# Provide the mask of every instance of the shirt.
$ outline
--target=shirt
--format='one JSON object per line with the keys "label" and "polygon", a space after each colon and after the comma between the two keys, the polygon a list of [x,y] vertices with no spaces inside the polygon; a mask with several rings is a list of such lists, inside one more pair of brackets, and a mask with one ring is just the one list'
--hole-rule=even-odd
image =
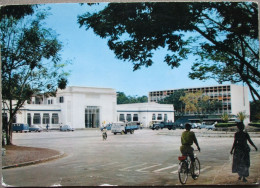
{"label": "shirt", "polygon": [[185,131],[182,133],[181,140],[182,145],[187,145],[191,146],[196,139],[195,133],[191,131]]}

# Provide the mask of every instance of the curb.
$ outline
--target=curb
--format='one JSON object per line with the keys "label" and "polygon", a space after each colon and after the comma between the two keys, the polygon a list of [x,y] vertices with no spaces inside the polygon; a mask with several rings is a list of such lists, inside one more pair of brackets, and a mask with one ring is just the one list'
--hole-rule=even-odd
{"label": "curb", "polygon": [[60,154],[50,157],[46,158],[33,161],[26,162],[12,165],[8,166],[3,166],[2,169],[7,169],[26,166],[37,164],[44,162],[50,161],[56,159],[63,157],[66,155],[64,152],[60,152]]}

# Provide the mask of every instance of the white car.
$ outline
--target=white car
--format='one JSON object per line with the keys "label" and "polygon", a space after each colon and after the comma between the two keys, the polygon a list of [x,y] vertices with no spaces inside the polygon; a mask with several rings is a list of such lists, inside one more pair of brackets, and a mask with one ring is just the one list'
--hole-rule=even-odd
{"label": "white car", "polygon": [[211,124],[213,125],[206,125],[205,129],[206,128],[208,130],[215,130],[215,124]]}
{"label": "white car", "polygon": [[60,131],[74,131],[74,127],[73,129],[70,125],[63,125],[60,129]]}

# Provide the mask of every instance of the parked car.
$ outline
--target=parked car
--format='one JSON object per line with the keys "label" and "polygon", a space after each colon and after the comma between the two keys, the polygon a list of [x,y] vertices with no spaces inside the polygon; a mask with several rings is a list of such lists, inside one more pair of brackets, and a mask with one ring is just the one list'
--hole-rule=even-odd
{"label": "parked car", "polygon": [[63,125],[62,127],[61,125],[60,131],[74,131],[74,127],[73,129],[70,125]]}
{"label": "parked car", "polygon": [[37,125],[33,125],[29,126],[29,132],[35,131],[33,132],[39,132],[43,131],[43,129]]}
{"label": "parked car", "polygon": [[198,124],[196,123],[191,123],[192,127],[190,128],[194,129],[198,128]]}
{"label": "parked car", "polygon": [[16,132],[25,132],[25,133],[29,131],[29,127],[28,124],[18,123],[13,123],[12,126],[12,130]]}
{"label": "parked car", "polygon": [[204,122],[202,123],[198,123],[197,126],[198,129],[206,128],[206,124]]}
{"label": "parked car", "polygon": [[207,125],[204,127],[208,130],[215,130],[215,124],[211,124],[213,125]]}

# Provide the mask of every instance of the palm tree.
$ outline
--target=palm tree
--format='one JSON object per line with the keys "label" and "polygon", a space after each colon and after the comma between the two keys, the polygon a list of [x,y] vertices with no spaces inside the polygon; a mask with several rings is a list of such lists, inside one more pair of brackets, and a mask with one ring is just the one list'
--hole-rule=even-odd
{"label": "palm tree", "polygon": [[237,116],[240,121],[241,122],[243,122],[247,117],[248,119],[248,115],[244,112],[238,112]]}

